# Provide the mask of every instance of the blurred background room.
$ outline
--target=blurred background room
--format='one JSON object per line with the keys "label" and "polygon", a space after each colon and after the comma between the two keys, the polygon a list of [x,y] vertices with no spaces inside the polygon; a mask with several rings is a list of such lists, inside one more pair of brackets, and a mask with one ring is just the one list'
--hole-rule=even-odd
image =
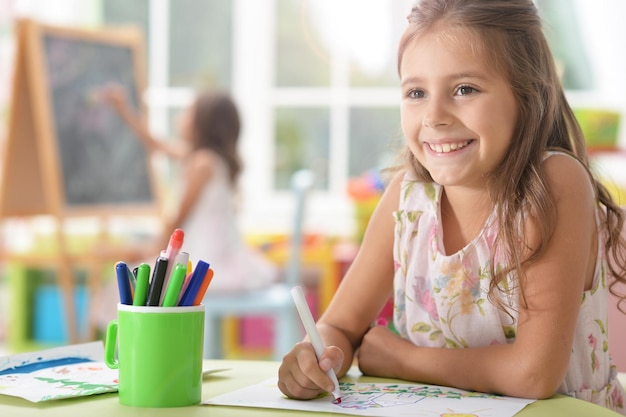
{"label": "blurred background room", "polygon": [[[39,105],[30,98],[26,105],[16,97],[31,97],[30,74],[18,79],[15,69],[18,60],[17,23],[25,19],[38,24],[92,31],[132,28],[141,36],[140,66],[145,76],[139,86],[136,105],[145,112],[150,130],[159,138],[175,137],[178,118],[200,90],[213,89],[229,91],[240,110],[242,125],[240,149],[244,167],[239,185],[240,197],[239,225],[247,242],[283,268],[289,262],[297,205],[291,183],[294,173],[306,169],[314,177],[300,224],[302,234],[298,280],[305,286],[315,317],[322,313],[359,245],[368,219],[385,185],[380,169],[391,165],[403,141],[399,113],[400,95],[396,64],[397,43],[414,0],[0,0],[0,148],[3,180],[11,179],[15,185],[3,188],[3,198],[17,199],[10,193],[49,193],[45,177],[40,188],[14,179],[46,160],[43,138],[31,142],[40,148],[15,174],[6,162],[12,124],[26,123],[28,132],[16,136],[39,135],[35,113]],[[95,309],[103,299],[99,288],[111,277],[118,252],[109,248],[117,242],[140,244],[160,230],[159,214],[171,210],[177,195],[177,166],[156,157],[149,162],[157,189],[158,208],[150,212],[87,211],[76,216],[55,205],[51,213],[10,209],[2,202],[2,235],[0,265],[0,354],[99,338]],[[569,99],[585,131],[593,157],[611,189],[626,205],[626,133],[621,122],[626,108],[626,24],[626,3],[622,0],[590,0],[537,0]],[[225,357],[264,358],[272,356],[273,321],[269,317],[226,318],[221,341]],[[74,305],[68,310],[58,277],[61,273],[71,276]],[[93,275],[98,276],[98,286],[92,285]],[[59,243],[69,249],[60,252]]]}

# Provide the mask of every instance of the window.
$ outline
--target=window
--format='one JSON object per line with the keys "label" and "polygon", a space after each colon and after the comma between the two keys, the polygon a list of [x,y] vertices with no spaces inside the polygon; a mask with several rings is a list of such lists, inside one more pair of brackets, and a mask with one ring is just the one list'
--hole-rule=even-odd
{"label": "window", "polygon": [[[145,99],[150,112],[150,124],[156,135],[175,136],[177,113],[191,101],[197,89],[211,87],[230,89],[239,105],[243,117],[242,152],[246,166],[242,180],[244,230],[288,229],[291,199],[288,192],[290,175],[299,168],[313,168],[317,178],[306,219],[312,229],[349,235],[352,229],[352,205],[345,193],[348,179],[369,170],[388,165],[402,142],[399,115],[400,96],[396,71],[397,44],[413,0],[132,0],[60,0],[53,5],[30,11],[46,20],[60,24],[136,24],[145,31],[149,84]],[[564,69],[564,79],[572,105],[606,105],[625,111],[621,79],[626,70],[626,58],[620,53],[626,30],[620,19],[626,12],[624,0],[604,0],[602,9],[592,0],[535,0],[548,26],[548,37],[558,60]],[[166,177],[174,175],[173,168],[164,163],[162,172]]]}
{"label": "window", "polygon": [[316,174],[315,191],[311,198],[307,218],[312,228],[324,232],[348,234],[352,231],[352,206],[345,192],[349,178],[380,167],[388,160],[394,146],[401,139],[398,108],[400,99],[396,69],[396,47],[411,2],[332,0],[238,0],[234,2],[233,19],[232,91],[242,111],[244,124],[242,148],[246,169],[242,182],[245,204],[244,211],[247,228],[267,227],[271,230],[289,228],[290,196],[288,191],[290,174],[301,168],[311,168]]}
{"label": "window", "polygon": [[569,90],[579,90],[590,89],[595,85],[587,52],[582,37],[578,11],[574,1],[536,0],[537,6],[544,21],[544,29],[557,64],[562,74],[562,79],[564,87]]}

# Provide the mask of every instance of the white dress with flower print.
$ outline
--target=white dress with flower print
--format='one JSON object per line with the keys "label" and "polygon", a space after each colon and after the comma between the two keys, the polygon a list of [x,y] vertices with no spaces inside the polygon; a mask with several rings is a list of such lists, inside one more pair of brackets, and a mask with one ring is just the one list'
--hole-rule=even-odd
{"label": "white dress with flower print", "polygon": [[[444,255],[440,215],[440,198],[442,188],[436,184],[419,182],[407,173],[402,183],[401,202],[395,216],[394,260],[395,264],[394,291],[395,295],[394,324],[401,336],[420,346],[456,348],[477,347],[494,344],[513,343],[516,335],[516,321],[492,304],[487,298],[490,276],[490,257],[498,227],[492,214],[478,236],[458,253]],[[595,403],[626,414],[624,406],[625,393],[617,378],[617,371],[608,353],[607,320],[607,285],[606,262],[603,250],[600,248],[592,289],[584,292],[578,319],[569,370],[558,392]],[[504,301],[512,308],[510,312],[516,320],[516,297],[502,295]]]}

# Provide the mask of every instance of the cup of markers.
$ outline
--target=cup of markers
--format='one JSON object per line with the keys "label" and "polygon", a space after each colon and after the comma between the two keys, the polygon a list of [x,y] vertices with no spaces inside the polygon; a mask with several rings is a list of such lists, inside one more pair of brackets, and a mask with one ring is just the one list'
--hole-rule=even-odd
{"label": "cup of markers", "polygon": [[115,267],[121,302],[117,306],[117,318],[108,323],[105,344],[105,362],[108,367],[119,370],[119,400],[121,404],[138,407],[178,407],[198,404],[201,399],[205,309],[202,300],[213,275],[213,271],[207,262],[199,260],[193,269],[190,264],[189,255],[181,250],[184,233],[178,228],[172,235],[167,249],[158,256],[153,269],[145,262],[131,270],[125,262],[118,262]]}

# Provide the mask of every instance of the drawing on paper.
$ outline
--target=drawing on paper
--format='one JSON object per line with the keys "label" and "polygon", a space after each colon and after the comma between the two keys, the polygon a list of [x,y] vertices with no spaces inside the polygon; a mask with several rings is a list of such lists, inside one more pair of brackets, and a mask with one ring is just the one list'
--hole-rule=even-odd
{"label": "drawing on paper", "polygon": [[102,362],[103,356],[103,347],[101,342],[93,342],[84,344],[61,347],[37,352],[19,354],[0,358],[0,394],[19,397],[35,402],[89,395],[118,391],[118,372],[109,368]]}
{"label": "drawing on paper", "polygon": [[[416,404],[426,398],[443,398],[450,399],[473,398],[489,398],[494,399],[499,397],[494,395],[456,390],[444,387],[423,385],[364,383],[342,382],[340,384],[343,395],[341,403],[336,405],[342,408],[359,409],[365,409],[389,407],[412,404]],[[449,413],[446,417],[454,415]]]}
{"label": "drawing on paper", "polygon": [[342,400],[340,404],[334,404],[330,395],[327,393],[315,399],[304,401],[290,399],[281,393],[277,386],[277,379],[273,378],[263,382],[208,399],[202,404],[268,408],[380,417],[395,417],[405,415],[428,417],[510,417],[535,400],[508,397],[467,391],[453,388],[429,385],[405,383],[361,382],[345,381],[341,382]]}
{"label": "drawing on paper", "polygon": [[65,365],[41,369],[30,373],[21,373],[7,374],[0,376],[0,394],[20,396],[34,402],[89,395],[117,391],[117,373],[107,368],[103,362],[86,362],[75,364]]}

